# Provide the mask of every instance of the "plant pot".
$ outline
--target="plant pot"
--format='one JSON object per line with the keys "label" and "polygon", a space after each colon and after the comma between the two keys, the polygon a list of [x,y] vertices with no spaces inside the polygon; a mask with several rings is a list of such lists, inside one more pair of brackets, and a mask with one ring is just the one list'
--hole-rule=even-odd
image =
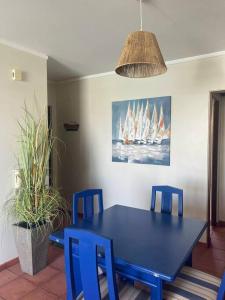
{"label": "plant pot", "polygon": [[13,230],[17,249],[19,257],[20,264],[22,271],[30,275],[34,275],[46,267],[47,263],[48,253],[48,237],[50,233],[50,227],[48,223],[44,224],[37,226],[39,227],[34,227],[28,228],[25,224],[21,222],[22,223],[13,224]]}

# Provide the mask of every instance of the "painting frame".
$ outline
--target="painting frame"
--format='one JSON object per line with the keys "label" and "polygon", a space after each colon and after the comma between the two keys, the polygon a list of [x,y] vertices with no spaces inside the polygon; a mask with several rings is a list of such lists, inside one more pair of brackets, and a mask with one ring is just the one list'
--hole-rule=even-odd
{"label": "painting frame", "polygon": [[159,97],[154,97],[126,100],[112,102],[112,162],[146,164],[170,166],[170,155],[171,133],[171,96],[163,96]]}

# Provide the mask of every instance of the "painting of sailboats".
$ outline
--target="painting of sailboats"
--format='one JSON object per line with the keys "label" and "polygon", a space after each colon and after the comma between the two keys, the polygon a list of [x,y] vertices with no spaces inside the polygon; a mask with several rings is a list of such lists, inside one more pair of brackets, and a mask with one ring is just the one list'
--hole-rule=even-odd
{"label": "painting of sailboats", "polygon": [[112,161],[116,162],[133,163],[163,165],[170,165],[170,149],[171,127],[171,99],[170,95],[165,97],[149,98],[121,101],[112,102]]}

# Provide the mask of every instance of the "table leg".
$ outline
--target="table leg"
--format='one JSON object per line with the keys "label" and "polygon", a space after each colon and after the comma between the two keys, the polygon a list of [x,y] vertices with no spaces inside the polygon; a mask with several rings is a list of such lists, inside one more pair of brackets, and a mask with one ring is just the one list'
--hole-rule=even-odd
{"label": "table leg", "polygon": [[192,252],[191,254],[187,260],[185,264],[187,266],[192,267]]}
{"label": "table leg", "polygon": [[162,280],[159,278],[157,278],[157,280],[156,287],[151,287],[151,300],[161,300],[163,299],[163,295]]}

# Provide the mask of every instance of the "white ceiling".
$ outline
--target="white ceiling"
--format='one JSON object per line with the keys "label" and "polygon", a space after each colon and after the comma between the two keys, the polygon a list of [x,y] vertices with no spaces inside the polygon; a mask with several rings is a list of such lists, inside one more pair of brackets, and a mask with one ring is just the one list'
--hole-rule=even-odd
{"label": "white ceiling", "polygon": [[[119,56],[121,48],[128,33],[139,29],[139,8],[137,0],[0,0],[0,38],[4,39],[49,55],[48,68],[48,75],[50,79],[56,80],[105,72],[113,70]],[[225,0],[145,0],[143,6],[144,30],[153,31],[157,37],[165,60],[170,60],[218,51],[225,50]]]}

